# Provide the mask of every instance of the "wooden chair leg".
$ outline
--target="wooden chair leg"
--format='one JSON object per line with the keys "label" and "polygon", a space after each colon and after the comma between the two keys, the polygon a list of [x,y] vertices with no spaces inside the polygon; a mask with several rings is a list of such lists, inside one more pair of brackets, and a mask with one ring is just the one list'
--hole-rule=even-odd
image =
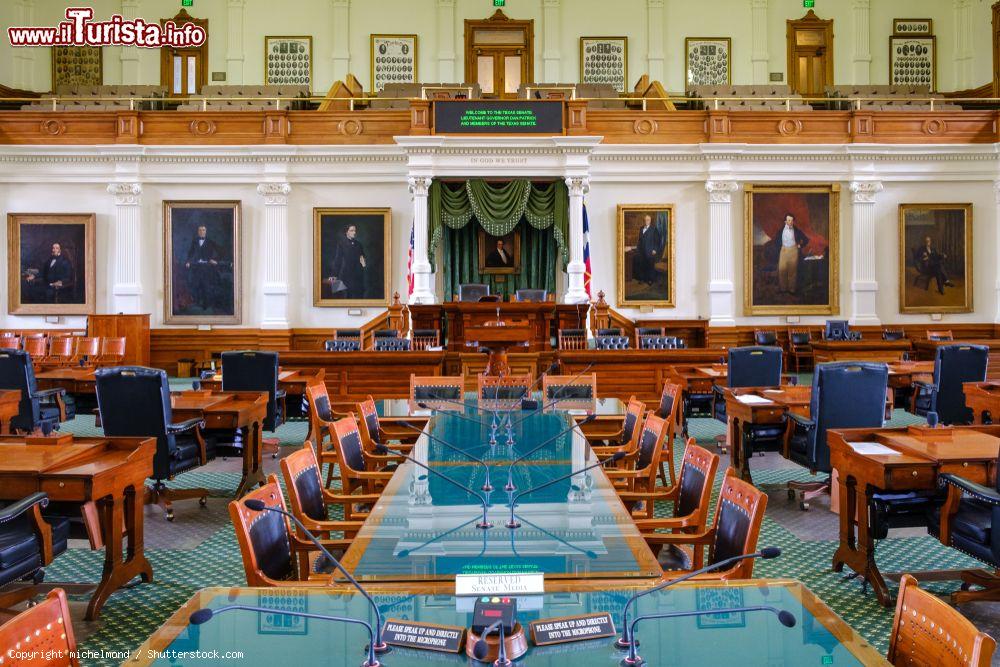
{"label": "wooden chair leg", "polygon": [[[987,601],[1000,602],[1000,569],[992,573],[984,569],[962,571],[960,576],[963,583],[961,589],[952,594],[951,599],[954,604],[976,601]],[[978,590],[969,590],[969,586],[979,586]]]}

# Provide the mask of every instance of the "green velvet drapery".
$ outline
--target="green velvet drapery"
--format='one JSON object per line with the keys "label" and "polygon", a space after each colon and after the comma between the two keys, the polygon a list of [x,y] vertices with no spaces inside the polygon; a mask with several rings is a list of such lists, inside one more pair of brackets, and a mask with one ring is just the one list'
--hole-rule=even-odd
{"label": "green velvet drapery", "polygon": [[[446,300],[457,292],[459,284],[473,282],[489,282],[492,292],[508,295],[520,288],[542,288],[555,291],[555,273],[557,265],[565,269],[568,258],[568,194],[565,184],[560,181],[535,185],[526,179],[513,180],[501,185],[491,185],[480,179],[473,179],[460,184],[447,184],[437,180],[432,183],[429,196],[428,256],[434,266],[440,246],[442,260],[437,272],[442,280]],[[500,276],[480,274],[478,262],[478,226],[493,236],[503,236],[518,228],[521,232],[521,273]],[[478,225],[468,225],[474,217]]]}

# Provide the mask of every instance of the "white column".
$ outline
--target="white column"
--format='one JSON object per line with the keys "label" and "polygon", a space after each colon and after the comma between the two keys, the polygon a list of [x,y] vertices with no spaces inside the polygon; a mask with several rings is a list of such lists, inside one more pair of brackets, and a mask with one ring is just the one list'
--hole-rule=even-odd
{"label": "white column", "polygon": [[[441,82],[458,82],[461,80],[456,78],[455,67],[456,56],[455,49],[455,0],[437,0],[437,18],[438,76],[437,80]],[[418,79],[425,80],[430,80],[425,76]]]}
{"label": "white column", "polygon": [[[995,222],[994,229],[1000,228],[1000,180],[993,182],[995,198]],[[994,322],[1000,324],[1000,266],[997,266],[997,271],[995,287],[996,298],[996,312]],[[1000,233],[995,234],[994,257],[1000,257]],[[971,276],[966,276],[965,280],[971,280]]]}
{"label": "white column", "polygon": [[[135,47],[120,47],[119,54],[121,73],[121,83],[125,85],[138,85],[140,81],[140,72],[139,55],[142,49]],[[141,0],[121,0],[121,14],[124,20],[129,21],[135,20],[140,14],[139,4]]]}
{"label": "white column", "polygon": [[709,286],[710,318],[709,327],[735,327],[735,311],[734,262],[732,197],[739,189],[739,184],[734,181],[709,181],[704,185],[708,193],[710,248],[710,273]]}
{"label": "white column", "polygon": [[419,176],[409,178],[408,183],[413,203],[413,226],[414,244],[413,259],[414,289],[408,303],[428,304],[434,303],[433,279],[428,256],[428,194],[432,179],[428,177]]}
{"label": "white column", "polygon": [[286,182],[269,182],[258,184],[257,191],[264,199],[265,216],[263,232],[263,246],[265,255],[263,263],[264,271],[262,291],[263,295],[261,329],[289,329],[288,318],[288,196],[292,187]]}
{"label": "white column", "polygon": [[[647,0],[647,37],[648,63],[647,70],[650,80],[663,81],[664,73],[664,0]],[[626,81],[626,91],[632,83]]]}
{"label": "white column", "polygon": [[567,290],[564,299],[565,303],[579,303],[589,301],[585,288],[585,265],[583,259],[584,240],[583,235],[583,211],[584,197],[589,191],[589,180],[582,177],[569,177],[564,180],[568,188],[569,202],[569,253]]}
{"label": "white column", "polygon": [[227,48],[226,55],[227,85],[240,85],[244,83],[244,16],[245,0],[228,0],[227,25]]}
{"label": "white column", "polygon": [[[41,49],[30,47],[12,48],[14,59],[14,87],[31,90],[35,87],[34,74],[35,54]],[[17,26],[32,26],[36,25],[34,17],[34,0],[17,0],[14,13]],[[54,82],[52,82],[49,89],[54,89]],[[62,15],[59,20],[65,20]]]}
{"label": "white column", "polygon": [[768,11],[768,0],[751,0],[752,50],[751,55],[753,84],[767,85],[769,77],[769,61],[767,17]]}
{"label": "white column", "polygon": [[972,15],[971,0],[954,0],[953,4],[955,33],[953,58],[955,83],[952,87],[957,90],[966,89],[980,82],[972,82],[973,52]]}
{"label": "white column", "polygon": [[543,68],[542,81],[548,83],[557,83],[562,81],[561,70],[561,52],[560,47],[561,37],[560,0],[542,0],[543,46]]}
{"label": "white column", "polygon": [[112,313],[137,314],[142,312],[141,300],[142,290],[140,270],[141,256],[139,249],[144,247],[141,236],[141,184],[135,182],[109,183],[106,191],[114,197],[115,209],[113,232],[114,255],[113,280],[109,307]]}
{"label": "white column", "polygon": [[870,70],[871,57],[870,40],[870,0],[853,0],[852,5],[854,38],[853,63],[853,84],[858,85],[867,85],[871,83]]}
{"label": "white column", "polygon": [[[350,71],[350,29],[349,20],[350,0],[332,0],[333,10],[333,42],[334,46],[332,55],[333,65],[333,80],[343,80]],[[362,80],[367,77],[359,76]]]}
{"label": "white column", "polygon": [[850,183],[850,190],[852,194],[852,230],[853,264],[851,288],[852,299],[851,324],[877,326],[881,324],[876,307],[878,285],[875,274],[876,262],[876,228],[875,207],[876,195],[884,188],[880,181],[855,181]]}

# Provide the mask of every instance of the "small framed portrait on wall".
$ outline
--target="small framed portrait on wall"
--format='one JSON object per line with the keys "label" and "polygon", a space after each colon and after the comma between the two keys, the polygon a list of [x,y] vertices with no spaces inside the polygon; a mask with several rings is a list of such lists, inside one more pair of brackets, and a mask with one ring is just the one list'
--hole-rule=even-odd
{"label": "small framed portrait on wall", "polygon": [[479,269],[480,273],[486,275],[520,274],[521,268],[521,240],[520,231],[515,229],[503,236],[493,236],[480,227],[478,233],[478,247]]}
{"label": "small framed portrait on wall", "polygon": [[265,85],[287,85],[310,86],[312,73],[312,36],[265,36]]}
{"label": "small framed portrait on wall", "polygon": [[973,312],[972,203],[953,204],[899,204],[899,229],[900,313],[914,313]]}
{"label": "small framed portrait on wall", "polygon": [[323,307],[364,306],[385,306],[389,304],[389,294],[391,259],[390,248],[391,222],[391,208],[314,208],[313,265],[314,305]]}
{"label": "small framed portrait on wall", "polygon": [[839,310],[838,272],[839,216],[839,184],[801,185],[765,184],[745,186],[745,205],[744,314],[749,315],[772,314],[836,314]]}
{"label": "small framed portrait on wall", "polygon": [[925,86],[931,91],[936,90],[936,37],[932,35],[926,36],[900,36],[894,35],[889,38],[890,83],[894,85],[915,86]]}
{"label": "small framed portrait on wall", "polygon": [[95,214],[76,214],[8,213],[8,313],[15,315],[80,315],[95,313]]}
{"label": "small framed portrait on wall", "polygon": [[165,324],[238,324],[242,321],[241,242],[241,201],[164,201],[165,295]]}
{"label": "small framed portrait on wall", "polygon": [[617,210],[617,305],[623,307],[673,307],[675,303],[674,207],[670,204],[628,205],[619,204]]}
{"label": "small framed portrait on wall", "polygon": [[685,42],[685,86],[712,85],[727,85],[731,83],[731,37],[686,37]]}
{"label": "small framed portrait on wall", "polygon": [[70,86],[98,86],[103,84],[103,48],[90,46],[53,46],[51,50],[52,68],[52,90],[59,94],[61,87]]}
{"label": "small framed portrait on wall", "polygon": [[628,84],[628,37],[580,37],[581,82],[591,84],[609,84],[620,93],[624,93]]}
{"label": "small framed portrait on wall", "polygon": [[370,51],[371,91],[380,93],[385,85],[391,83],[413,83],[417,81],[417,59],[418,37],[414,34],[370,34]]}

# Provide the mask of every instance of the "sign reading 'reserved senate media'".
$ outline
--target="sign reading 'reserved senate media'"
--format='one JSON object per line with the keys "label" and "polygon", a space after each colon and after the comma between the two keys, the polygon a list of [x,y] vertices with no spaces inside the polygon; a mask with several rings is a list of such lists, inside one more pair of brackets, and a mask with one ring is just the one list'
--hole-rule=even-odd
{"label": "sign reading 'reserved senate media'", "polygon": [[526,573],[524,574],[492,574],[456,575],[456,586],[455,593],[456,597],[491,595],[531,595],[544,593],[544,573]]}

